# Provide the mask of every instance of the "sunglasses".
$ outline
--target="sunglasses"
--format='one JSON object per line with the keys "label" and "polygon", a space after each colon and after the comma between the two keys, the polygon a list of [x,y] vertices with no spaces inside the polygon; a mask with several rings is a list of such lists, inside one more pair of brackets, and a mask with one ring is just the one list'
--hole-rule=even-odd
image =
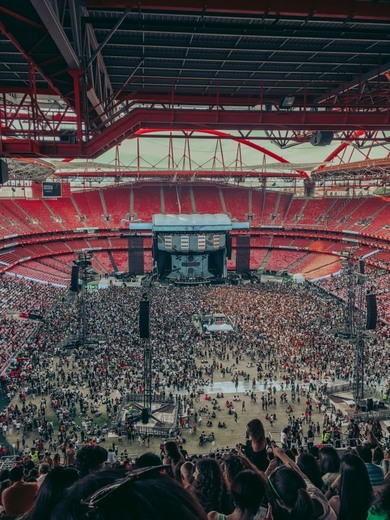
{"label": "sunglasses", "polygon": [[149,478],[163,474],[167,474],[173,477],[171,465],[160,465],[158,466],[151,466],[134,470],[131,471],[125,478],[117,480],[113,483],[105,486],[96,491],[86,499],[82,500],[81,504],[88,507],[90,511],[98,509],[107,499],[111,497],[119,490],[121,490],[130,483],[139,480]]}

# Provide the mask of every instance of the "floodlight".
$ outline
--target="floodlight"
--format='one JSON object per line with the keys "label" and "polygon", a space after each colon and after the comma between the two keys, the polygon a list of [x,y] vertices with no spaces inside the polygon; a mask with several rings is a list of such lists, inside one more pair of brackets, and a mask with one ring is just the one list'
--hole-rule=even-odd
{"label": "floodlight", "polygon": [[288,109],[292,107],[295,101],[295,96],[284,96],[281,100],[279,104],[279,108],[284,109]]}

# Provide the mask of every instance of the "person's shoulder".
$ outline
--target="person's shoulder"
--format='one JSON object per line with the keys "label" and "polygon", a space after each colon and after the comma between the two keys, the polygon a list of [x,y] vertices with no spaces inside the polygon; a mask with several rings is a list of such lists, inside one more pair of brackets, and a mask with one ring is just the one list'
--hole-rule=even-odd
{"label": "person's shoulder", "polygon": [[207,514],[207,516],[208,520],[224,520],[226,519],[226,515],[220,513],[216,511],[212,511]]}
{"label": "person's shoulder", "polygon": [[335,495],[329,499],[329,504],[333,511],[338,515],[340,506],[340,497],[339,495]]}

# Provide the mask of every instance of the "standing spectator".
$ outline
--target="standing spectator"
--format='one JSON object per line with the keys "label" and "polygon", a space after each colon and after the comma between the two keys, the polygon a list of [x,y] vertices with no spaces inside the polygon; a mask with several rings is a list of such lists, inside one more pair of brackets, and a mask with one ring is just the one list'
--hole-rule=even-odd
{"label": "standing spectator", "polygon": [[66,450],[66,465],[69,466],[75,466],[76,464],[76,452],[72,443],[69,443],[69,445],[67,449]]}
{"label": "standing spectator", "polygon": [[269,462],[267,457],[265,433],[263,423],[258,419],[252,419],[247,425],[247,432],[249,437],[245,449],[245,454],[252,463],[261,471],[265,471],[267,468]]}
{"label": "standing spectator", "polygon": [[116,455],[113,449],[111,447],[108,451],[107,459],[107,463],[112,466],[114,466],[117,460]]}

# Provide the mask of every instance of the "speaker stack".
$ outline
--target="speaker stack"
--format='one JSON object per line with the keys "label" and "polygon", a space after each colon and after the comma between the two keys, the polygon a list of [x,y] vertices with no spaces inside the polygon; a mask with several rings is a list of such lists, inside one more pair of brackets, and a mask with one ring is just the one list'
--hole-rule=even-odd
{"label": "speaker stack", "polygon": [[313,146],[325,146],[331,144],[332,141],[334,136],[334,132],[332,131],[317,131],[312,134],[310,142]]}
{"label": "speaker stack", "polygon": [[9,180],[9,176],[8,165],[5,161],[0,159],[0,184],[4,184]]}
{"label": "speaker stack", "polygon": [[79,288],[79,267],[77,266],[72,266],[71,277],[71,283],[70,290],[74,292],[78,292]]}
{"label": "speaker stack", "polygon": [[139,315],[139,334],[141,339],[149,339],[150,337],[149,326],[149,301],[145,299],[140,302]]}
{"label": "speaker stack", "polygon": [[371,293],[370,293],[366,295],[367,313],[366,329],[369,330],[373,330],[376,328],[377,318],[377,302],[376,295]]}

